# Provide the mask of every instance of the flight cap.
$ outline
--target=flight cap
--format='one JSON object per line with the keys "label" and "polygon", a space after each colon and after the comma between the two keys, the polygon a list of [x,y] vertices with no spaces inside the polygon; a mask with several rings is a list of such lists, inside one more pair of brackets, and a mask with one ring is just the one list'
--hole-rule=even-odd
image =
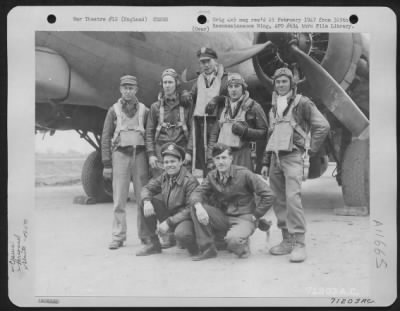
{"label": "flight cap", "polygon": [[278,69],[277,69],[274,74],[272,78],[275,80],[276,79],[281,76],[285,76],[289,78],[292,82],[294,78],[292,71],[289,69],[285,67],[283,67]]}
{"label": "flight cap", "polygon": [[216,143],[213,148],[212,151],[212,157],[215,157],[221,154],[227,150],[229,150],[228,152],[231,156],[232,152],[232,151],[231,147],[222,143]]}
{"label": "flight cap", "polygon": [[245,88],[247,88],[247,85],[245,81],[239,73],[229,73],[228,76],[227,84],[229,85],[233,83],[237,83],[242,85]]}

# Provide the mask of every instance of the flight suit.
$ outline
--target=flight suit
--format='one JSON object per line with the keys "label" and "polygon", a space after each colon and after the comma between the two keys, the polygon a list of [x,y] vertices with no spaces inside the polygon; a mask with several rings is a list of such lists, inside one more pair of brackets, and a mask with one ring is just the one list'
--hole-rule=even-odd
{"label": "flight suit", "polygon": [[[288,105],[283,112],[282,120],[287,120],[291,125],[291,132],[285,133],[285,135],[293,137],[284,137],[275,131],[279,128],[274,125],[278,119],[276,101],[273,96],[272,106],[270,113],[270,123],[268,144],[266,150],[275,148],[269,146],[274,143],[279,150],[278,145],[282,143],[282,139],[292,141],[292,146],[287,150],[275,152],[270,151],[266,151],[264,155],[263,166],[270,166],[269,176],[270,178],[270,185],[276,197],[274,205],[274,211],[277,217],[278,226],[283,232],[283,236],[287,233],[294,236],[295,240],[304,245],[304,234],[306,231],[306,223],[301,198],[301,186],[303,178],[303,155],[305,151],[307,138],[304,133],[311,133],[310,146],[310,152],[315,154],[323,143],[329,131],[329,124],[310,99],[300,95],[296,104],[296,95],[294,92],[288,99]],[[282,138],[275,139],[277,136]]]}
{"label": "flight suit", "polygon": [[[157,219],[160,223],[166,220],[172,232],[174,232],[175,238],[183,248],[188,249],[190,253],[195,253],[197,249],[194,233],[193,223],[190,216],[190,207],[189,198],[194,189],[198,186],[198,182],[196,178],[189,173],[186,168],[182,166],[181,170],[175,178],[171,178],[168,174],[164,173],[156,178],[151,179],[147,185],[143,187],[141,195],[142,201],[140,212],[141,221],[143,224],[143,235],[147,240],[152,241],[157,239],[156,229],[157,223]],[[156,216],[145,217],[143,213],[143,202],[147,200],[151,201],[155,210]],[[161,200],[154,198],[161,193]]]}
{"label": "flight suit", "polygon": [[[261,217],[270,209],[273,199],[273,195],[267,184],[258,176],[246,168],[239,166],[231,165],[227,180],[222,180],[217,170],[210,171],[199,187],[197,187],[190,197],[191,213],[195,231],[197,243],[201,251],[205,250],[215,243],[216,240],[225,239],[228,249],[239,256],[243,255],[248,247],[248,239],[254,232],[257,227],[257,221],[253,221],[253,215],[257,220]],[[201,202],[208,214],[209,218],[209,224],[205,226],[198,221],[194,205]],[[256,206],[255,194],[261,199]]]}
{"label": "flight suit", "polygon": [[219,121],[215,123],[211,132],[208,148],[208,162],[212,161],[212,150],[215,143],[220,142],[225,144],[231,147],[233,152],[233,160],[232,164],[243,166],[254,172],[253,163],[251,157],[251,153],[250,142],[265,139],[267,134],[268,124],[267,118],[263,110],[260,105],[249,97],[249,93],[246,91],[242,99],[236,105],[235,111],[231,111],[231,107],[228,96],[225,99],[225,108],[220,112]]}
{"label": "flight suit", "polygon": [[[171,98],[167,98],[160,96],[158,101],[151,105],[146,127],[146,146],[148,157],[156,155],[159,160],[160,166],[156,169],[151,169],[153,178],[159,176],[162,172],[161,156],[160,151],[162,145],[169,142],[173,142],[185,149],[189,153],[192,148],[190,144],[192,143],[189,137],[191,129],[192,111],[192,107],[191,102],[181,99],[179,92],[177,95]],[[163,109],[163,113],[161,113],[161,108]]]}

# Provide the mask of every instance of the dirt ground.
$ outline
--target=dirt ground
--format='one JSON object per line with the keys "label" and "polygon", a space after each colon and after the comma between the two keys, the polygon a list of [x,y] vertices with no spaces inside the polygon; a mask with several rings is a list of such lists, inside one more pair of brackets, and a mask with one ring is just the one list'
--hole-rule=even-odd
{"label": "dirt ground", "polygon": [[111,251],[107,247],[111,239],[112,204],[82,205],[73,204],[73,197],[84,194],[80,185],[36,188],[35,227],[35,294],[39,296],[94,296],[177,297],[319,297],[342,296],[368,296],[370,283],[369,266],[368,217],[334,216],[333,208],[344,206],[340,189],[330,175],[332,166],[324,176],[316,180],[310,180],[303,184],[303,198],[308,226],[307,241],[308,260],[301,264],[290,263],[287,256],[271,256],[267,248],[279,242],[281,237],[272,210],[265,216],[274,222],[268,242],[265,233],[257,230],[251,239],[251,256],[246,259],[239,259],[231,253],[220,251],[217,258],[194,263],[184,249],[173,248],[166,250],[161,254],[145,257],[136,257],[135,252],[141,247],[136,234],[136,205],[134,201],[128,202],[128,239],[125,247]]}

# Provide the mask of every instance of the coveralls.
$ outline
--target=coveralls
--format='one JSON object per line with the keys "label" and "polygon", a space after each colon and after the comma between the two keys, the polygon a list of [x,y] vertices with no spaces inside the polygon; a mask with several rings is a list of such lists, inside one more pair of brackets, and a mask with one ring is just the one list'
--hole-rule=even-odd
{"label": "coveralls", "polygon": [[[208,161],[212,161],[212,156],[211,156],[213,147],[216,142],[221,142],[231,147],[233,152],[233,164],[243,166],[254,172],[253,163],[251,157],[251,151],[250,142],[265,139],[267,134],[268,124],[267,118],[263,110],[260,105],[249,97],[249,93],[246,91],[242,99],[237,103],[234,111],[232,111],[230,102],[227,96],[225,100],[225,108],[220,112],[219,121],[215,123],[211,132],[208,148]],[[240,123],[241,136],[235,135],[232,128],[236,122]]]}
{"label": "coveralls", "polygon": [[[283,112],[282,118],[292,124],[292,131],[288,133],[278,133],[278,127],[274,126],[279,117],[277,114],[276,95],[273,96],[272,107],[269,114],[270,119],[269,138],[267,147],[275,141],[273,134],[283,139],[289,138],[292,141],[291,151],[279,151],[278,156],[273,152],[265,152],[264,156],[263,165],[270,166],[270,170],[269,175],[271,188],[276,196],[276,200],[273,207],[277,218],[279,228],[295,236],[297,242],[304,244],[304,234],[306,231],[306,223],[301,198],[301,186],[303,178],[303,156],[306,146],[306,140],[303,133],[311,133],[310,146],[310,152],[315,154],[319,149],[323,143],[330,129],[329,123],[316,107],[314,103],[307,97],[301,96],[296,106],[295,103],[296,94],[293,93],[288,99],[288,104],[286,108]],[[300,130],[293,129],[295,125],[299,126]],[[285,135],[292,135],[292,139],[289,137],[282,137]],[[299,131],[303,132],[302,136]]]}
{"label": "coveralls", "polygon": [[[148,157],[153,156],[157,156],[160,164],[159,168],[151,170],[153,178],[158,176],[162,173],[161,156],[160,151],[162,145],[168,142],[173,142],[185,149],[190,155],[192,148],[191,146],[192,140],[189,139],[191,129],[192,111],[192,104],[188,101],[183,102],[180,98],[180,94],[178,92],[176,95],[170,98],[165,98],[164,96],[160,96],[158,101],[151,105],[146,127],[146,146]],[[164,110],[164,116],[163,120],[160,119],[161,106]],[[181,120],[181,109],[183,109],[184,120]]]}

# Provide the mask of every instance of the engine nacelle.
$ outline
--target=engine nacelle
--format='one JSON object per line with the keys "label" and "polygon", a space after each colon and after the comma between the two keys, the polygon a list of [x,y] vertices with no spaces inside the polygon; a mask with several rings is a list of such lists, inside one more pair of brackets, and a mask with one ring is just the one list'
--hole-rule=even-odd
{"label": "engine nacelle", "polygon": [[36,47],[36,102],[42,102],[61,101],[67,98],[69,94],[71,71],[69,65],[63,57],[56,52],[50,49],[42,47]]}
{"label": "engine nacelle", "polygon": [[256,33],[254,37],[254,43],[257,44],[269,41],[273,43],[272,47],[267,49],[253,58],[253,64],[257,75],[264,85],[266,85],[270,92],[273,90],[273,85],[272,77],[275,70],[281,67],[287,67],[292,70],[299,87],[307,90],[306,81],[301,68],[297,64],[295,58],[290,54],[289,43],[292,40],[296,40],[299,48],[311,57],[318,63],[346,90],[355,79],[357,67],[361,64],[359,61],[364,49],[361,35],[357,33]]}

